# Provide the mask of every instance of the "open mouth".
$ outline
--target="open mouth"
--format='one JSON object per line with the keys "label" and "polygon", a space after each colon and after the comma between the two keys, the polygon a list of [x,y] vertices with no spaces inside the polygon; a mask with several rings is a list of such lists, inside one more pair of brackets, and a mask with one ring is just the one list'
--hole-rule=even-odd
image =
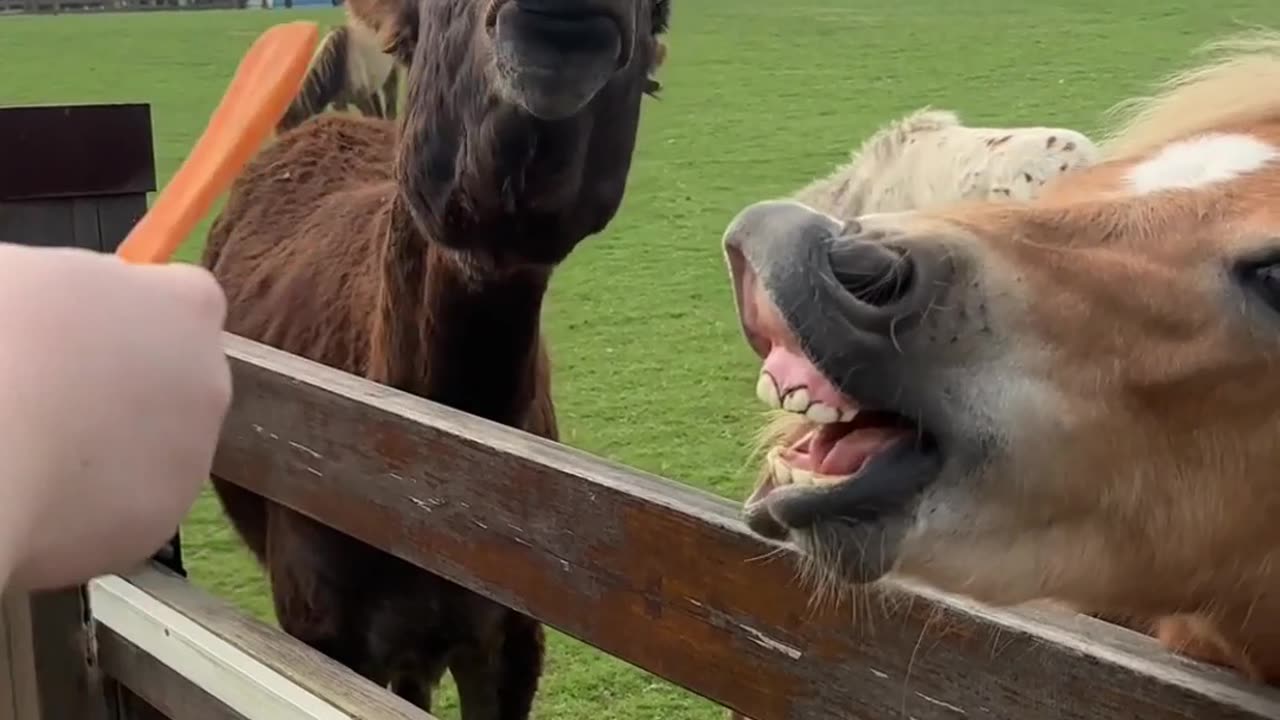
{"label": "open mouth", "polygon": [[839,392],[802,354],[779,343],[767,354],[757,387],[757,395],[767,406],[798,415],[803,426],[800,438],[768,451],[764,478],[745,504],[750,523],[757,532],[780,539],[791,529],[799,529],[826,519],[869,521],[888,513],[905,510],[933,476],[919,477],[920,460],[937,460],[939,446],[933,434],[919,422],[891,410],[863,408]]}
{"label": "open mouth", "polygon": [[766,406],[793,414],[801,426],[789,441],[768,451],[762,481],[745,503],[746,519],[753,531],[773,539],[785,539],[792,530],[805,529],[824,521],[872,523],[907,511],[921,493],[938,475],[942,459],[936,435],[920,420],[885,406],[870,407],[847,395],[808,358],[796,336],[760,284],[749,265],[731,250],[730,261],[734,266],[740,312],[748,340],[763,361],[755,393]]}

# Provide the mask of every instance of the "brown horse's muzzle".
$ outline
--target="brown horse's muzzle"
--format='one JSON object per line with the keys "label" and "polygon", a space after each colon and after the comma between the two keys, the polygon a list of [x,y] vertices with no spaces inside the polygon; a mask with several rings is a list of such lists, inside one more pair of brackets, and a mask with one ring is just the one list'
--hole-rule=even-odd
{"label": "brown horse's muzzle", "polygon": [[494,41],[498,71],[507,88],[509,99],[539,119],[556,120],[572,116],[586,106],[617,72],[629,64],[634,50],[636,26],[634,0],[496,0],[490,14],[488,28]]}

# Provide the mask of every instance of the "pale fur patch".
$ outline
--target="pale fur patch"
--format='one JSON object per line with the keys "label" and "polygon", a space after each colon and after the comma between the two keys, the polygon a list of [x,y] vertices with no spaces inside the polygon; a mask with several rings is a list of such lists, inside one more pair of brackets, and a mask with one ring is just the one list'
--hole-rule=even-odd
{"label": "pale fur patch", "polygon": [[1280,155],[1276,147],[1250,135],[1244,134],[1211,133],[1168,144],[1150,158],[1133,166],[1126,177],[1130,190],[1138,194],[1147,194],[1177,188],[1191,189],[1228,181],[1232,179],[1258,170]]}
{"label": "pale fur patch", "polygon": [[866,213],[904,211],[968,199],[1031,200],[1045,184],[1068,171],[1095,163],[1099,150],[1089,138],[1076,130],[1048,127],[985,128],[964,126],[956,112],[924,108],[883,126],[852,152],[850,161],[799,191],[794,198],[802,203],[841,218],[852,218]]}
{"label": "pale fur patch", "polygon": [[365,88],[375,92],[380,91],[389,76],[395,69],[396,63],[395,58],[382,50],[382,40],[377,33],[354,16],[349,14],[348,21],[352,41],[347,50],[348,77],[354,87]]}

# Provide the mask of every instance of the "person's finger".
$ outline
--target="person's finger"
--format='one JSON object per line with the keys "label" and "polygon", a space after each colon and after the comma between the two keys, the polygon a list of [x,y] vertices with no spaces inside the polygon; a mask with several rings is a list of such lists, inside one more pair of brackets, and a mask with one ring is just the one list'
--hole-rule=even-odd
{"label": "person's finger", "polygon": [[138,266],[138,269],[146,273],[157,291],[172,294],[173,298],[191,312],[202,327],[211,326],[221,329],[225,323],[227,303],[224,292],[212,274],[203,267],[184,263],[160,266]]}

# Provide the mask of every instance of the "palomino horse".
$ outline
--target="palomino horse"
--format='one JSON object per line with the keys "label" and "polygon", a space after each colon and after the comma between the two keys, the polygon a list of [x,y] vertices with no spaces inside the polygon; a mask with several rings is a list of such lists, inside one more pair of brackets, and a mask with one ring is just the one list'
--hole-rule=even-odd
{"label": "palomino horse", "polygon": [[795,202],[763,202],[744,209],[726,230],[724,245],[743,332],[777,387],[792,411],[835,420],[773,446],[763,479],[744,507],[749,526],[766,537],[792,540],[826,582],[869,583],[891,573],[998,606],[1043,599],[1151,628],[1167,646],[1267,681],[1280,680],[1280,523],[1280,486],[1274,479],[1280,455],[1280,198],[1280,34],[1257,34],[1218,45],[1224,57],[1171,78],[1154,96],[1129,102],[1129,119],[1104,144],[1100,163],[1062,177],[1031,203],[959,203],[929,210],[866,215],[845,222]]}
{"label": "palomino horse", "polygon": [[[558,436],[539,314],[552,271],[583,239],[607,227],[624,197],[644,93],[654,87],[653,73],[669,11],[668,0],[348,0],[349,8],[408,69],[406,111],[400,123],[333,112],[304,123],[267,146],[233,185],[224,209],[211,227],[203,262],[217,276],[228,297],[227,330],[450,406],[550,438]],[[238,534],[265,566],[282,629],[427,710],[433,689],[447,668],[457,682],[464,720],[519,720],[528,717],[542,669],[543,633],[537,622],[216,477],[213,486]]]}
{"label": "palomino horse", "polygon": [[353,104],[365,116],[384,118],[396,118],[399,88],[399,68],[394,56],[385,51],[378,36],[347,8],[346,23],[329,31],[313,55],[302,86],[277,127],[281,132],[297,126],[308,118],[320,113],[329,105],[340,111]]}
{"label": "palomino horse", "polygon": [[[1099,152],[1090,138],[1072,129],[1037,126],[994,128],[964,126],[955,112],[923,108],[882,126],[851,153],[850,161],[801,189],[792,199],[835,218],[847,219],[868,213],[926,209],[966,199],[1032,200],[1039,195],[1046,183],[1061,175],[1093,164]],[[782,411],[782,397],[763,373],[758,388],[761,399],[775,410],[765,436],[774,439],[794,439],[810,433],[825,417],[810,418],[798,412]],[[749,720],[736,712],[729,712],[729,720]],[[824,412],[816,405],[814,415]],[[788,396],[793,404],[799,396]]]}

